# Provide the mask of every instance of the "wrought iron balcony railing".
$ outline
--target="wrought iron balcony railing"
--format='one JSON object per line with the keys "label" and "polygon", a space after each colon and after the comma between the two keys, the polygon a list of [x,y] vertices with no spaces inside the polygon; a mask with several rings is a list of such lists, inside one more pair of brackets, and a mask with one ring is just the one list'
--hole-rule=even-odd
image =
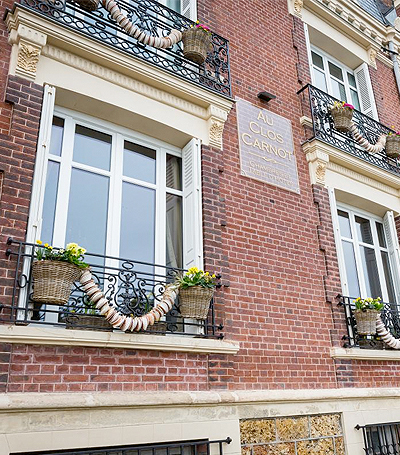
{"label": "wrought iron balcony railing", "polygon": [[[317,88],[308,84],[297,93],[305,96],[307,92],[311,118],[313,123],[313,137],[352,155],[360,159],[383,169],[396,175],[400,175],[400,165],[399,160],[390,158],[383,152],[374,154],[368,152],[355,142],[350,133],[342,133],[335,129],[333,118],[330,112],[330,108],[337,99]],[[386,134],[392,131],[391,129],[356,110],[354,110],[353,119],[363,137],[373,144],[377,143],[379,136]]]}
{"label": "wrought iron balcony railing", "polygon": [[[345,348],[354,347],[358,347],[370,349],[390,349],[382,342],[380,340],[378,336],[360,336],[357,331],[357,327],[356,320],[354,316],[355,305],[354,304],[355,298],[338,295],[339,302],[338,305],[343,307],[345,315],[347,328],[347,335],[343,335],[344,345]],[[381,317],[386,327],[392,334],[395,338],[400,338],[400,307],[396,304],[388,303],[384,303],[384,307],[381,312]]]}
{"label": "wrought iron balcony railing", "polygon": [[[125,33],[110,16],[107,10],[100,5],[96,11],[90,12],[83,9],[76,3],[70,0],[20,0],[18,5],[65,27],[127,54],[136,57],[182,78],[227,97],[231,96],[230,72],[228,40],[212,32],[212,48],[204,64],[199,65],[188,60],[183,56],[182,42],[169,49],[157,49],[142,44]],[[117,0],[120,8],[132,22],[142,30],[153,36],[160,37],[168,35],[172,29],[185,30],[194,23],[190,20],[165,6],[153,0]]]}
{"label": "wrought iron balcony railing", "polygon": [[400,455],[400,422],[392,422],[390,423],[385,423],[365,425],[364,426],[356,425],[355,429],[359,430],[362,429],[364,442],[364,450],[366,455]]}
{"label": "wrought iron balcony railing", "polygon": [[[54,326],[63,326],[70,329],[105,330],[112,330],[112,328],[103,327],[98,323],[105,320],[91,305],[78,283],[74,284],[69,301],[66,305],[42,304],[33,300],[32,264],[35,257],[35,245],[9,239],[6,254],[13,263],[14,275],[10,281],[11,293],[11,303],[1,301],[0,322],[20,325],[35,324],[44,324]],[[167,284],[173,282],[176,275],[183,270],[149,263],[133,261],[128,259],[85,253],[85,261],[90,265],[93,277],[103,291],[110,304],[124,315],[140,316],[150,311],[154,304],[160,301]],[[207,320],[203,321],[192,319],[182,318],[179,313],[179,296],[171,311],[159,322],[148,328],[145,332],[155,334],[170,334],[223,339],[222,324],[217,324],[214,303],[212,299]],[[94,316],[90,318],[81,317],[86,315]]]}

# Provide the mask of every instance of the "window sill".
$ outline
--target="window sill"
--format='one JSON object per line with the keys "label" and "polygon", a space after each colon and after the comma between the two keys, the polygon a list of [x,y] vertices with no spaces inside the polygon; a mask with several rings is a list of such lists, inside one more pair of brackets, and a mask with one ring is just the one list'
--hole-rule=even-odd
{"label": "window sill", "polygon": [[234,343],[215,339],[192,338],[184,336],[168,336],[140,334],[128,334],[120,332],[99,332],[79,330],[68,330],[61,328],[30,326],[0,325],[0,342],[18,344],[58,345],[69,346],[78,346],[112,348],[119,348],[137,350],[147,350],[166,351],[185,352],[207,354],[236,354],[239,349],[239,345]]}
{"label": "window sill", "polygon": [[400,351],[390,350],[380,350],[366,349],[352,348],[348,349],[344,348],[332,348],[330,353],[332,358],[336,359],[353,360],[362,360],[385,361],[396,361],[400,362]]}

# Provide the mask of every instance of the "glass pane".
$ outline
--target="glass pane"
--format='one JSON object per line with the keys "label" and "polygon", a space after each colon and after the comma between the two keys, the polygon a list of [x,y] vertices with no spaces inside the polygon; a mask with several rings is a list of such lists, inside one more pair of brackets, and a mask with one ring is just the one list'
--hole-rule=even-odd
{"label": "glass pane", "polygon": [[354,75],[348,72],[347,73],[348,81],[350,86],[354,88],[358,87],[356,85],[356,81]]}
{"label": "glass pane", "polygon": [[166,265],[175,268],[182,268],[183,249],[182,246],[182,197],[168,194],[166,196]]}
{"label": "glass pane", "polygon": [[343,76],[342,69],[334,64],[328,61],[329,71],[331,75],[332,76],[340,80],[340,81],[344,81],[343,78]]}
{"label": "glass pane", "polygon": [[111,148],[112,136],[78,125],[76,127],[74,147],[73,158],[74,161],[101,169],[106,170],[110,170]]}
{"label": "glass pane", "polygon": [[360,250],[365,282],[366,287],[367,297],[375,298],[380,296],[381,298],[382,294],[379,279],[378,271],[374,249],[367,247],[360,246]]}
{"label": "glass pane", "polygon": [[166,186],[173,189],[182,190],[182,162],[181,158],[167,154],[166,161]]}
{"label": "glass pane", "polygon": [[315,85],[315,86],[321,90],[327,92],[327,87],[326,83],[325,74],[322,72],[314,68],[313,69]]}
{"label": "glass pane", "polygon": [[339,100],[346,101],[346,97],[345,86],[341,83],[340,83],[335,80],[331,78],[332,92],[332,96],[333,96],[339,99]]}
{"label": "glass pane", "polygon": [[124,146],[123,171],[124,176],[130,177],[151,183],[156,183],[156,151],[140,145],[125,141]]}
{"label": "glass pane", "polygon": [[138,261],[154,263],[155,221],[155,190],[124,182],[122,190],[121,224],[120,241],[120,256]]}
{"label": "glass pane", "polygon": [[180,0],[167,0],[166,5],[166,6],[179,13],[181,13],[181,7]]}
{"label": "glass pane", "polygon": [[384,271],[386,285],[388,294],[389,302],[390,303],[396,303],[394,288],[389,260],[389,257],[387,252],[382,251],[381,254]]}
{"label": "glass pane", "polygon": [[348,238],[352,238],[351,230],[350,226],[350,222],[348,213],[340,210],[338,210],[338,214],[340,230],[341,236]]}
{"label": "glass pane", "polygon": [[360,106],[359,99],[357,91],[350,89],[351,97],[351,102],[355,108],[355,109],[360,110]]}
{"label": "glass pane", "polygon": [[355,216],[357,234],[359,242],[367,243],[372,245],[373,243],[372,233],[371,230],[370,221],[361,217],[357,216]]}
{"label": "glass pane", "polygon": [[53,242],[53,234],[55,215],[57,195],[58,188],[59,170],[60,164],[53,161],[49,161],[48,166],[46,180],[45,192],[43,206],[41,237],[42,242],[52,244]]}
{"label": "glass pane", "polygon": [[49,153],[57,156],[61,156],[63,138],[64,126],[64,119],[56,117],[53,117],[53,121],[52,125],[50,145],[50,149]]}
{"label": "glass pane", "polygon": [[352,243],[346,241],[342,241],[343,252],[344,256],[346,272],[350,296],[354,298],[360,296],[360,291],[357,270],[353,245]]}
{"label": "glass pane", "polygon": [[[75,242],[87,249],[90,252],[104,255],[105,251],[107,227],[108,200],[109,190],[109,178],[94,173],[72,168],[71,181],[66,238],[66,243]],[[103,263],[101,259],[99,263]]]}
{"label": "glass pane", "polygon": [[387,246],[385,237],[384,232],[383,224],[379,222],[376,222],[377,233],[378,235],[378,239],[380,247],[386,248]]}
{"label": "glass pane", "polygon": [[312,55],[312,60],[313,64],[320,68],[320,69],[324,70],[323,60],[321,56],[312,51],[311,53]]}

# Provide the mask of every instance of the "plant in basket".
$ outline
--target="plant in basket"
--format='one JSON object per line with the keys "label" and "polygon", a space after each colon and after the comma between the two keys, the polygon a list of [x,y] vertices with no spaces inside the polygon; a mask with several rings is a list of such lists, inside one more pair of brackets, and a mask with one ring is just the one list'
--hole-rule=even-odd
{"label": "plant in basket", "polygon": [[95,330],[112,331],[113,327],[105,318],[99,315],[95,304],[85,295],[79,304],[73,304],[72,309],[69,308],[65,318],[66,322],[66,329],[87,330]]}
{"label": "plant in basket", "polygon": [[331,107],[330,106],[330,111],[333,117],[334,122],[335,126],[335,129],[341,132],[348,132],[350,129],[352,123],[352,119],[354,110],[354,106],[343,101],[335,101]]}
{"label": "plant in basket", "polygon": [[369,298],[363,299],[359,296],[355,301],[355,308],[354,315],[356,320],[357,326],[357,330],[359,335],[374,335],[376,332],[376,320],[378,315],[384,306],[380,297],[374,298]]}
{"label": "plant in basket", "polygon": [[212,34],[209,28],[203,24],[200,24],[198,20],[195,24],[190,27],[191,28],[185,30],[182,35],[183,49],[184,57],[198,64],[203,64],[207,57],[207,54],[211,47],[211,38]]}
{"label": "plant in basket", "polygon": [[385,150],[387,156],[393,158],[398,158],[400,155],[400,131],[394,132],[396,131],[390,131],[386,137],[386,141]]}
{"label": "plant in basket", "polygon": [[35,249],[36,259],[32,264],[33,288],[33,295],[32,299],[37,302],[65,305],[68,301],[73,283],[79,279],[83,269],[89,266],[82,260],[86,250],[75,243],[68,244],[65,249],[55,249],[47,243],[43,244],[39,239],[36,244],[40,245]]}
{"label": "plant in basket", "polygon": [[208,314],[210,303],[214,293],[216,285],[216,275],[200,270],[196,267],[192,267],[184,274],[177,276],[176,283],[179,288],[180,312],[183,317],[205,320]]}

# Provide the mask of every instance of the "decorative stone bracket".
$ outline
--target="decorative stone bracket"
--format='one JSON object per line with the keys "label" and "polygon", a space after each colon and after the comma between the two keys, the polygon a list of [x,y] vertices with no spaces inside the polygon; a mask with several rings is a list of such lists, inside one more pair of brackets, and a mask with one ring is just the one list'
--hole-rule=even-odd
{"label": "decorative stone bracket", "polygon": [[309,163],[309,170],[310,174],[311,184],[319,184],[325,186],[326,181],[325,180],[326,168],[329,162],[329,155],[321,150],[316,149],[310,150],[305,150],[307,162]]}
{"label": "decorative stone bracket", "polygon": [[223,147],[222,140],[224,125],[227,118],[227,111],[219,108],[214,105],[210,105],[207,112],[208,114],[209,140],[209,145],[217,148],[221,150]]}
{"label": "decorative stone bracket", "polygon": [[47,37],[45,34],[20,23],[17,28],[11,30],[9,37],[9,43],[17,46],[17,51],[13,55],[14,60],[13,64],[15,67],[15,74],[31,80],[35,80],[37,70],[37,66],[41,52],[47,41]]}

